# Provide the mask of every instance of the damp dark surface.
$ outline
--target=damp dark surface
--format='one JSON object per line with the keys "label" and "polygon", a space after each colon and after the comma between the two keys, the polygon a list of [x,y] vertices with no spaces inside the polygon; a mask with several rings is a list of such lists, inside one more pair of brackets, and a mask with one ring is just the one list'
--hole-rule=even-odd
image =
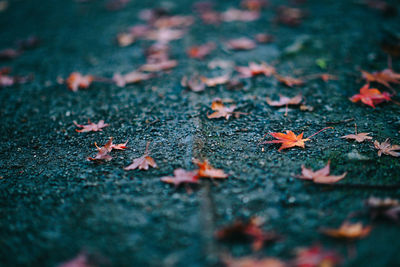
{"label": "damp dark surface", "polygon": [[[10,47],[18,39],[34,34],[41,38],[41,45],[10,62],[1,62],[1,66],[12,66],[14,75],[34,74],[35,80],[29,83],[0,89],[0,177],[0,262],[2,266],[52,266],[74,257],[83,249],[103,256],[111,266],[213,266],[221,254],[271,256],[291,260],[295,247],[319,244],[344,254],[344,266],[394,266],[400,264],[400,227],[388,221],[371,221],[367,215],[355,220],[374,225],[369,237],[350,244],[325,237],[317,231],[322,227],[338,227],[352,212],[364,210],[363,202],[368,196],[399,198],[400,171],[399,157],[378,156],[371,142],[357,143],[338,138],[354,132],[355,122],[359,132],[370,132],[374,139],[382,141],[389,137],[394,144],[400,144],[399,106],[392,103],[379,104],[375,109],[348,100],[363,84],[359,70],[381,70],[387,67],[387,57],[378,44],[387,30],[399,35],[399,16],[386,16],[355,1],[311,0],[299,6],[309,13],[300,26],[293,28],[274,23],[275,7],[287,1],[271,1],[273,5],[262,11],[262,17],[254,22],[226,22],[218,26],[201,24],[199,18],[182,39],[171,42],[170,57],[180,62],[176,68],[151,80],[121,88],[112,84],[95,83],[88,89],[74,93],[56,82],[58,76],[66,77],[73,71],[107,77],[116,72],[126,73],[145,63],[144,50],[152,42],[140,41],[129,47],[121,48],[114,43],[116,34],[139,22],[138,13],[141,9],[162,6],[169,8],[172,14],[192,15],[192,1],[131,1],[122,11],[110,12],[104,9],[104,1],[91,1],[84,3],[51,0],[25,1],[10,1],[8,9],[0,14],[0,48]],[[328,71],[339,78],[334,81],[309,80],[304,87],[288,88],[268,76],[244,80],[246,86],[240,90],[228,90],[224,85],[199,93],[191,92],[179,86],[182,76],[197,72],[210,77],[221,73],[207,68],[208,61],[219,58],[244,65],[251,61],[265,61],[274,64],[281,74],[298,76]],[[275,231],[285,237],[282,241],[267,246],[255,255],[248,244],[234,244],[215,242],[213,231],[239,217],[247,218],[258,215],[266,220],[263,229]],[[227,180],[215,182],[204,181],[188,194],[184,187],[177,189],[160,181],[160,177],[172,174],[175,168],[195,169],[192,158],[207,158],[215,167],[222,168],[231,175]],[[260,32],[267,32],[275,36],[276,41],[245,52],[228,52],[220,47],[204,61],[189,59],[184,51],[189,47],[211,41],[222,43],[230,38],[251,37]],[[258,145],[265,133],[288,130],[308,136],[327,126],[335,128],[319,134],[306,144],[306,149],[295,148],[279,152],[276,145]],[[337,186],[315,185],[292,177],[300,173],[302,164],[315,169],[321,168],[331,159],[332,174],[349,173]],[[250,114],[228,120],[209,120],[206,116],[215,97],[234,99],[239,110]],[[292,108],[285,117],[283,109],[268,107],[265,96],[297,95],[300,91],[314,110],[310,112]],[[86,158],[95,154],[94,141],[102,145],[112,136],[117,144],[128,140],[129,150],[113,152],[114,160],[103,164],[88,162]],[[151,141],[151,154],[160,168],[146,171],[123,171],[132,159],[142,155],[147,141]],[[102,119],[111,124],[101,132],[77,133],[73,121],[84,123],[88,118],[96,122]],[[220,11],[239,6],[239,1],[218,1],[215,8]],[[399,60],[393,58],[393,70],[400,70]],[[316,63],[319,59],[327,63],[323,71]],[[357,253],[347,258],[350,245]]]}

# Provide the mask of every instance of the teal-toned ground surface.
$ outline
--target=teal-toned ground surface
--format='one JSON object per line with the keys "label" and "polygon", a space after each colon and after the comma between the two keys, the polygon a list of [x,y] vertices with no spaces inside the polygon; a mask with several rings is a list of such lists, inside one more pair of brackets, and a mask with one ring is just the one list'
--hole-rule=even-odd
{"label": "teal-toned ground surface", "polygon": [[[138,13],[141,9],[165,6],[173,14],[194,15],[191,1],[130,1],[124,9],[113,12],[105,10],[103,0],[85,2],[46,0],[40,1],[14,0],[0,15],[0,48],[11,47],[15,40],[34,34],[42,40],[40,46],[11,61],[2,61],[0,66],[12,66],[14,74],[23,75],[33,73],[35,77],[32,82],[0,89],[0,204],[0,266],[54,266],[74,257],[82,250],[101,256],[103,262],[113,266],[215,266],[223,253],[236,256],[272,256],[288,261],[293,260],[295,248],[318,243],[343,255],[345,266],[395,266],[400,264],[400,227],[394,223],[386,220],[371,221],[367,214],[352,219],[374,225],[371,235],[353,243],[333,240],[318,233],[321,227],[338,227],[353,212],[365,210],[363,201],[371,196],[396,198],[400,196],[400,159],[386,155],[379,158],[371,142],[357,143],[338,138],[354,132],[354,122],[360,132],[370,132],[374,139],[383,141],[388,137],[394,145],[400,143],[399,105],[384,102],[375,109],[348,101],[363,84],[359,70],[377,71],[387,67],[387,56],[379,46],[387,31],[399,34],[399,16],[386,16],[355,1],[311,0],[298,6],[308,12],[302,24],[294,28],[274,23],[276,7],[287,1],[272,1],[259,20],[252,22],[225,22],[218,25],[204,25],[196,16],[196,22],[180,40],[171,41],[170,57],[180,62],[172,71],[158,74],[157,78],[121,88],[109,83],[95,83],[87,90],[72,92],[57,82],[57,76],[66,77],[73,71],[110,78],[116,72],[127,73],[145,63],[144,49],[153,42],[139,41],[129,47],[119,48],[115,42],[116,34],[139,22]],[[240,90],[229,90],[223,85],[196,94],[180,86],[182,76],[197,72],[210,77],[221,73],[217,70],[209,70],[206,63],[217,58],[231,61],[240,66],[252,61],[264,61],[274,64],[283,75],[301,76],[328,71],[339,78],[333,81],[309,80],[304,87],[288,88],[268,76],[242,80],[246,85]],[[264,230],[273,230],[284,237],[281,241],[270,245],[255,253],[248,243],[233,244],[217,242],[213,236],[214,231],[240,217],[248,218],[257,215],[265,219]],[[160,177],[172,174],[175,168],[195,169],[192,158],[206,158],[216,167],[224,169],[230,176],[226,181],[205,181],[193,188],[190,195],[184,187],[177,189],[160,181]],[[278,153],[276,145],[258,145],[266,132],[290,130],[307,136],[327,126],[335,127],[312,138],[305,149],[295,148]],[[300,173],[302,163],[314,169],[322,168],[330,158],[333,174],[348,172],[346,178],[334,186],[315,185],[292,177]],[[228,39],[254,35],[265,31],[275,36],[275,43],[258,45],[253,51],[229,52],[220,45]],[[250,114],[228,120],[209,120],[206,116],[215,97],[234,99],[239,110]],[[264,98],[281,94],[293,96],[301,92],[314,111],[290,110],[285,118],[283,109],[269,107]],[[129,150],[115,152],[113,161],[102,164],[89,163],[86,158],[95,154],[94,141],[102,145],[112,136],[117,144],[128,140]],[[146,171],[124,171],[123,167],[143,154],[147,141],[151,141],[151,154],[160,168]],[[204,61],[189,59],[184,51],[188,48],[209,41],[217,42],[220,46]],[[77,133],[73,121],[84,122],[89,118],[96,122],[102,118],[111,125],[101,132]],[[239,5],[239,1],[218,1],[215,7],[219,12]],[[400,71],[399,59],[393,58],[393,69]],[[326,62],[326,69],[322,70],[315,62]],[[286,52],[298,44],[302,46],[293,53]],[[353,154],[361,154],[364,160],[355,159]]]}

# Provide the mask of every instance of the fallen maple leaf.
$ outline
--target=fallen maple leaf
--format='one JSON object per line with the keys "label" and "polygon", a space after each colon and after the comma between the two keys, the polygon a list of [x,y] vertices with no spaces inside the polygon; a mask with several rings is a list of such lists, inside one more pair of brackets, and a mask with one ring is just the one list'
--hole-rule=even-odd
{"label": "fallen maple leaf", "polygon": [[188,15],[188,16],[177,15],[173,16],[167,16],[163,15],[158,18],[152,22],[152,25],[157,28],[178,28],[187,27],[191,26],[194,22],[194,20],[193,16]]}
{"label": "fallen maple leaf", "polygon": [[199,183],[199,179],[198,172],[196,171],[187,171],[181,168],[179,168],[174,170],[174,176],[168,176],[162,177],[159,179],[163,182],[173,184],[177,187],[181,184],[191,183],[195,183],[195,184]]}
{"label": "fallen maple leaf", "polygon": [[330,161],[328,161],[327,165],[323,168],[314,172],[312,169],[309,169],[302,165],[302,174],[294,177],[306,180],[310,180],[314,182],[315,183],[328,184],[335,183],[344,178],[347,174],[347,172],[343,173],[342,175],[336,176],[329,175],[330,173]]}
{"label": "fallen maple leaf", "polygon": [[216,47],[215,43],[211,42],[210,42],[203,45],[190,47],[187,51],[187,53],[190,58],[203,59],[213,51]]}
{"label": "fallen maple leaf", "polygon": [[367,80],[367,82],[376,82],[384,85],[387,87],[391,88],[390,83],[400,84],[400,73],[396,73],[391,69],[390,68],[383,70],[384,71],[370,73],[362,70],[362,74],[363,78]]}
{"label": "fallen maple leaf", "polygon": [[157,165],[155,161],[152,157],[149,156],[149,147],[150,143],[148,142],[146,145],[146,149],[144,155],[141,157],[134,159],[132,164],[131,164],[124,168],[124,170],[133,170],[137,168],[140,170],[148,170],[149,168],[150,167],[157,168]]}
{"label": "fallen maple leaf", "polygon": [[104,124],[104,120],[101,120],[97,123],[92,123],[90,119],[88,119],[88,124],[86,125],[77,124],[77,122],[75,121],[72,122],[78,127],[83,129],[76,129],[77,132],[89,132],[94,131],[94,132],[98,131],[102,131],[102,128],[109,126],[109,124],[105,123]]}
{"label": "fallen maple leaf", "polygon": [[274,132],[268,134],[279,140],[266,141],[261,143],[262,144],[278,143],[282,144],[278,151],[296,146],[304,148],[305,146],[304,142],[309,141],[311,137],[327,129],[332,129],[332,127],[326,127],[319,131],[306,138],[303,139],[303,134],[305,133],[302,133],[296,136],[292,131],[288,130],[287,129],[286,134],[284,133]]}
{"label": "fallen maple leaf", "polygon": [[232,76],[228,73],[221,76],[215,77],[213,78],[201,77],[202,82],[206,84],[209,87],[215,87],[215,86],[224,84],[228,83],[231,77]]}
{"label": "fallen maple leaf", "polygon": [[85,89],[89,87],[93,81],[94,79],[95,78],[91,75],[86,75],[84,76],[78,72],[72,72],[66,80],[67,87],[72,91],[74,92],[78,91],[79,88]]}
{"label": "fallen maple leaf", "polygon": [[11,68],[7,67],[4,67],[0,69],[0,87],[5,87],[12,86],[16,84],[21,84],[25,83],[33,78],[31,75],[27,76],[10,76]]}
{"label": "fallen maple leaf", "polygon": [[114,74],[113,79],[112,79],[116,84],[116,85],[120,87],[124,87],[126,84],[130,84],[137,83],[141,81],[150,79],[151,78],[155,76],[152,74],[144,73],[136,71],[132,71],[132,72],[122,75],[118,73]]}
{"label": "fallen maple leaf", "polygon": [[162,29],[153,30],[146,33],[146,39],[157,41],[159,43],[167,43],[173,40],[181,39],[184,34],[183,30],[167,28],[160,28]]}
{"label": "fallen maple leaf", "polygon": [[296,258],[293,263],[294,266],[299,267],[332,267],[337,265],[341,263],[342,259],[335,251],[324,250],[320,245],[316,245],[308,248],[298,248],[296,251]]}
{"label": "fallen maple leaf", "polygon": [[124,150],[127,148],[126,145],[128,142],[128,141],[122,144],[113,144],[113,139],[111,136],[109,140],[104,146],[100,147],[98,146],[96,142],[95,143],[96,149],[97,147],[98,152],[94,158],[92,157],[88,157],[87,159],[91,161],[108,161],[112,160],[112,156],[109,155],[109,154],[113,149],[120,150]]}
{"label": "fallen maple leaf", "polygon": [[328,82],[330,80],[338,80],[337,76],[326,73],[322,73],[324,74],[320,74],[319,76],[324,82]]}
{"label": "fallen maple leaf", "polygon": [[231,50],[250,50],[255,48],[256,47],[256,43],[252,40],[248,38],[242,37],[244,38],[233,39],[226,42],[226,47]]}
{"label": "fallen maple leaf", "polygon": [[217,231],[215,235],[218,240],[235,241],[239,241],[251,239],[252,241],[252,246],[253,250],[258,251],[263,247],[264,243],[271,242],[278,240],[279,236],[273,232],[264,232],[260,227],[263,223],[262,219],[258,217],[252,217],[249,221],[245,222],[238,220],[231,225],[225,227]]}
{"label": "fallen maple leaf", "polygon": [[235,117],[239,117],[240,115],[244,115],[245,113],[238,112],[234,112],[235,108],[236,110],[236,105],[231,105],[233,106],[228,107],[223,104],[222,100],[218,99],[217,99],[212,102],[211,109],[216,112],[209,115],[207,113],[207,117],[210,119],[214,119],[223,117],[227,120],[233,115],[235,115]]}
{"label": "fallen maple leaf", "polygon": [[395,222],[399,222],[400,218],[400,203],[398,200],[389,198],[382,199],[374,197],[371,197],[365,201],[365,205],[368,207],[372,218],[374,219],[378,217],[382,217],[387,218]]}
{"label": "fallen maple leaf", "polygon": [[195,159],[192,161],[199,167],[198,174],[201,177],[215,178],[219,179],[223,179],[228,177],[228,174],[224,173],[225,172],[221,169],[216,169],[211,166],[207,160],[202,161]]}
{"label": "fallen maple leaf", "polygon": [[286,263],[278,259],[270,257],[257,259],[249,257],[235,258],[237,259],[230,257],[224,257],[223,261],[226,266],[227,267],[287,267]]}
{"label": "fallen maple leaf", "polygon": [[400,145],[391,145],[388,138],[384,142],[380,143],[376,140],[375,139],[374,144],[375,148],[378,150],[378,154],[379,158],[382,154],[389,155],[394,157],[398,157],[400,156],[400,152],[397,152],[395,151],[400,150]]}
{"label": "fallen maple leaf", "polygon": [[361,102],[374,108],[375,108],[375,105],[381,103],[385,101],[389,101],[391,100],[391,96],[389,93],[385,92],[381,93],[378,89],[374,88],[369,88],[369,84],[365,84],[360,90],[360,94],[353,95],[350,99],[350,101],[355,102],[361,101]]}
{"label": "fallen maple leaf", "polygon": [[370,136],[368,135],[371,133],[358,133],[354,134],[351,134],[340,137],[342,138],[349,139],[353,139],[358,142],[362,142],[366,140],[370,140],[374,139]]}
{"label": "fallen maple leaf", "polygon": [[260,16],[260,13],[257,11],[240,10],[240,9],[231,8],[226,11],[222,13],[221,12],[221,17],[222,21],[228,22],[237,21],[248,22],[257,20]]}
{"label": "fallen maple leaf", "polygon": [[304,85],[305,82],[302,79],[290,77],[291,76],[283,76],[276,74],[273,76],[280,82],[284,84],[289,87],[297,86],[301,86]]}
{"label": "fallen maple leaf", "polygon": [[291,105],[298,105],[301,103],[302,99],[302,98],[301,94],[300,94],[292,98],[290,98],[285,96],[279,95],[280,98],[279,101],[272,101],[271,98],[267,97],[266,100],[268,104],[268,105],[273,106],[278,106],[278,107],[282,106],[286,106],[286,111],[284,115],[287,116],[288,112],[288,106]]}
{"label": "fallen maple leaf", "polygon": [[181,86],[189,89],[195,92],[200,92],[205,90],[206,85],[198,75],[193,75],[192,77],[188,79],[187,76],[182,77],[181,82]]}
{"label": "fallen maple leaf", "polygon": [[340,227],[339,229],[325,229],[327,228],[321,229],[322,233],[331,237],[345,239],[351,240],[360,239],[367,236],[373,228],[370,226],[363,226],[362,223],[355,223],[353,224],[348,222],[344,222]]}
{"label": "fallen maple leaf", "polygon": [[263,61],[260,65],[254,62],[250,62],[248,67],[236,67],[235,69],[240,73],[240,77],[243,78],[247,78],[259,75],[264,75],[268,77],[274,74],[275,74],[276,71],[274,67],[269,65],[264,62]]}
{"label": "fallen maple leaf", "polygon": [[179,63],[175,60],[164,60],[166,61],[162,61],[153,63],[147,63],[141,66],[140,69],[141,70],[143,71],[154,72],[162,71],[171,69],[177,66],[178,64]]}
{"label": "fallen maple leaf", "polygon": [[353,139],[360,143],[365,141],[366,140],[370,140],[374,139],[370,136],[368,135],[371,133],[357,133],[357,126],[355,123],[355,134],[346,135],[341,137],[342,138],[349,139]]}
{"label": "fallen maple leaf", "polygon": [[81,252],[74,258],[62,263],[57,265],[57,267],[94,267],[97,266],[90,262],[89,257],[86,252]]}

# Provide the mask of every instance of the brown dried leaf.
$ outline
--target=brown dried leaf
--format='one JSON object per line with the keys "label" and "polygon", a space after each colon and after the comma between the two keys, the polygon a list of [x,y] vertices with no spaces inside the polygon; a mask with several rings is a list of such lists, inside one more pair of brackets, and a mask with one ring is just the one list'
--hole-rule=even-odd
{"label": "brown dried leaf", "polygon": [[356,134],[352,134],[343,136],[340,138],[351,139],[352,139],[360,143],[365,141],[366,140],[370,140],[374,139],[370,136],[367,136],[371,133],[360,133]]}
{"label": "brown dried leaf", "polygon": [[70,74],[70,75],[66,80],[67,87],[72,91],[75,92],[79,90],[77,89],[85,89],[89,87],[93,81],[94,79],[94,77],[90,75],[86,75],[84,76],[78,72],[74,72]]}
{"label": "brown dried leaf", "polygon": [[378,152],[377,151],[379,158],[382,154],[389,155],[394,157],[398,157],[400,156],[400,152],[395,152],[398,150],[400,150],[400,145],[391,145],[388,138],[384,142],[380,143],[376,140],[374,141],[374,145]]}

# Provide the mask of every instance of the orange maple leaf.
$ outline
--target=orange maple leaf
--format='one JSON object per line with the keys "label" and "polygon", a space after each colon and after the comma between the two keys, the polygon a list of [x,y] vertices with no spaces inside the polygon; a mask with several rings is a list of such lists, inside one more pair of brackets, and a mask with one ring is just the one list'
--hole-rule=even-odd
{"label": "orange maple leaf", "polygon": [[94,77],[91,75],[85,75],[85,76],[78,72],[74,72],[70,74],[70,75],[66,80],[67,87],[72,91],[74,92],[78,91],[79,88],[81,88],[85,89],[89,87],[94,80]]}
{"label": "orange maple leaf", "polygon": [[305,143],[303,142],[309,141],[311,137],[327,129],[332,129],[332,127],[327,127],[323,129],[306,138],[303,139],[303,134],[305,133],[302,133],[296,136],[292,131],[288,130],[287,129],[286,134],[284,133],[274,132],[268,134],[279,140],[266,141],[261,143],[262,144],[278,143],[282,144],[278,151],[289,148],[297,146],[300,147],[305,148]]}
{"label": "orange maple leaf", "polygon": [[221,169],[216,169],[211,166],[207,160],[202,161],[195,159],[193,161],[199,168],[198,173],[200,177],[218,178],[221,179],[227,178],[229,176]]}
{"label": "orange maple leaf", "polygon": [[348,222],[344,222],[340,227],[339,229],[329,229],[325,228],[321,229],[321,232],[326,235],[330,236],[334,238],[348,239],[349,240],[360,239],[367,236],[371,232],[372,228],[371,226],[363,226],[362,223],[355,223],[353,224]]}
{"label": "orange maple leaf", "polygon": [[96,142],[94,143],[98,151],[98,152],[94,158],[92,157],[88,157],[87,160],[94,161],[108,161],[112,160],[112,156],[109,155],[109,154],[113,149],[120,150],[124,150],[128,147],[125,145],[129,142],[128,141],[122,144],[113,144],[113,137],[110,137],[109,141],[103,146],[101,147],[98,146]]}
{"label": "orange maple leaf", "polygon": [[350,101],[355,102],[361,101],[361,102],[374,108],[375,108],[375,105],[381,103],[385,101],[391,101],[391,96],[389,93],[385,92],[381,93],[378,89],[374,88],[369,88],[369,84],[365,84],[360,90],[360,93],[355,95],[350,98]]}

